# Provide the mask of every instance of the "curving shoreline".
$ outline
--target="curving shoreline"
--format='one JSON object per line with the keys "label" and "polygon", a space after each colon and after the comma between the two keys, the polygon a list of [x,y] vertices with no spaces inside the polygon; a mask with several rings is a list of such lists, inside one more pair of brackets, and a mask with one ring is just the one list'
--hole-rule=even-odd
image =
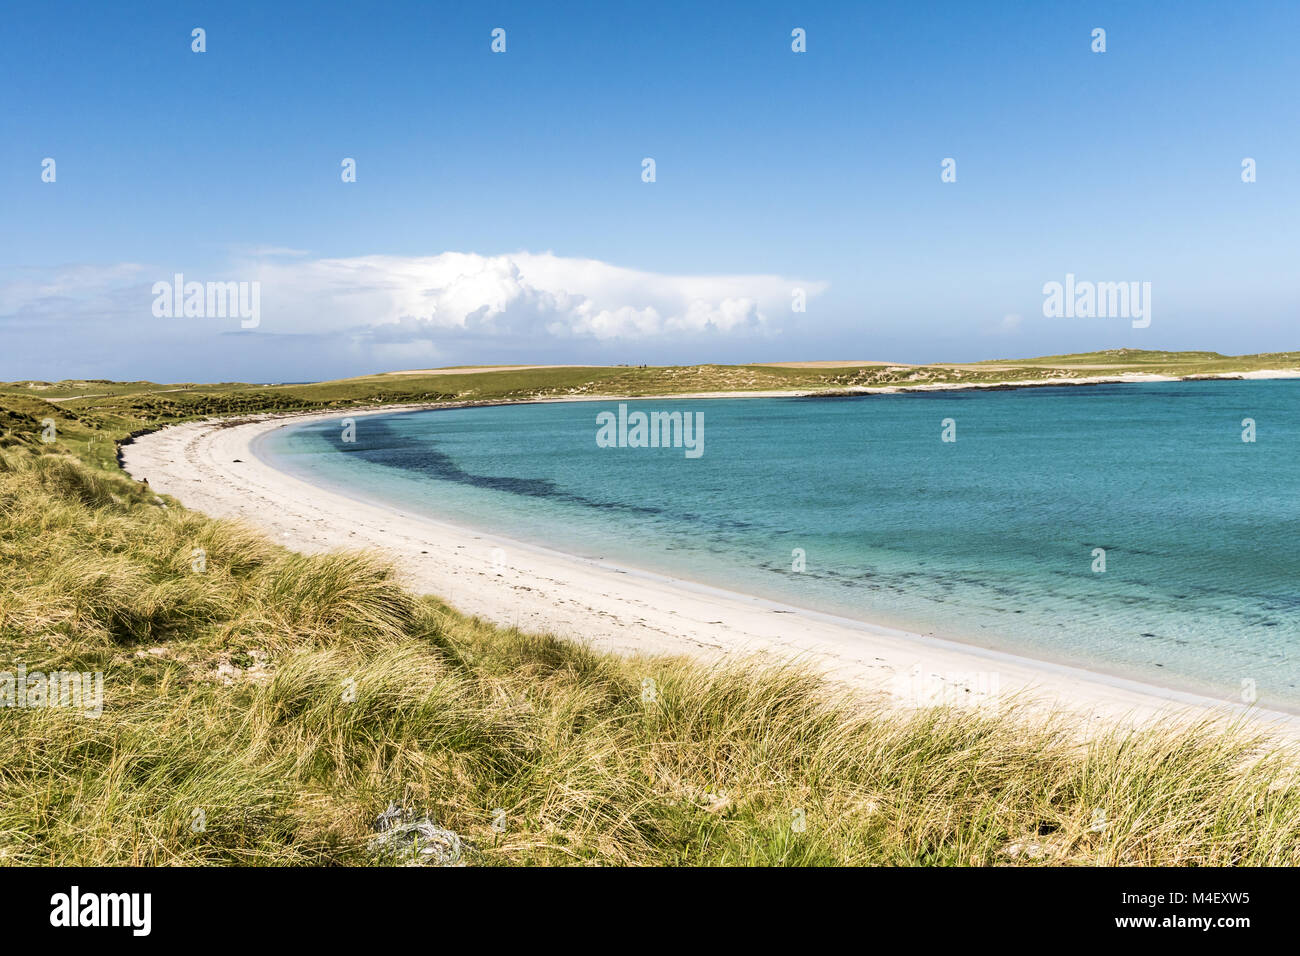
{"label": "curving shoreline", "polygon": [[[368,548],[385,552],[411,589],[437,595],[462,611],[502,624],[584,640],[597,649],[626,654],[688,654],[710,658],[744,655],[801,660],[853,685],[895,695],[917,673],[943,675],[995,674],[1000,694],[1024,696],[1044,708],[1060,708],[1099,725],[1215,714],[1232,718],[1246,710],[1241,705],[927,636],[910,634],[603,562],[591,561],[405,512],[399,508],[326,490],[275,469],[256,456],[257,439],[287,423],[448,406],[444,404],[205,420],[140,435],[119,450],[126,472],[190,507],[218,517],[241,519],[288,547],[310,553],[342,548]],[[1300,718],[1272,712],[1252,712],[1286,737],[1300,740]]]}

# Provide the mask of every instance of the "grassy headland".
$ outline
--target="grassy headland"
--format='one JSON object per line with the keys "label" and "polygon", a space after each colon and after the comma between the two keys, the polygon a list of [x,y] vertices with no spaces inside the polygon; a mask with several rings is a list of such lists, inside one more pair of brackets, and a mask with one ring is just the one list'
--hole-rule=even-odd
{"label": "grassy headland", "polygon": [[[701,367],[697,369],[560,369],[379,376],[313,385],[164,386],[105,382],[18,383],[0,387],[0,670],[104,672],[104,713],[95,719],[63,708],[0,709],[0,862],[32,864],[364,864],[373,821],[391,802],[462,836],[470,864],[1300,864],[1300,783],[1295,762],[1256,737],[1201,728],[1116,731],[1083,741],[1069,725],[1006,707],[998,714],[940,708],[910,711],[834,689],[806,671],[746,665],[715,669],[687,659],[601,656],[569,641],[494,627],[400,588],[382,559],[362,554],[299,556],[238,525],[191,512],[119,474],[115,443],[132,432],[196,417],[410,402],[524,400],[568,394],[652,394],[781,388],[835,390],[863,368]],[[1295,366],[1300,356],[1151,360],[1133,365],[1238,371]],[[1039,377],[1070,367],[1063,359],[1020,364]],[[44,419],[57,422],[54,442],[40,440]],[[981,368],[929,366],[935,376]]]}

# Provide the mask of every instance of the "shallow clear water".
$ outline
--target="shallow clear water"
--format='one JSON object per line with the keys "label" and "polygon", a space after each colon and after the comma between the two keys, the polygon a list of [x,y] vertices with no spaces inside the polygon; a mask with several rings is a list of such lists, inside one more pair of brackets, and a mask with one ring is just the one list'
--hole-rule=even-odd
{"label": "shallow clear water", "polygon": [[[1244,679],[1256,682],[1260,706],[1300,710],[1300,381],[1215,381],[815,399],[651,400],[628,402],[629,410],[704,412],[704,454],[692,460],[679,448],[598,448],[596,416],[619,402],[505,406],[395,414],[357,419],[355,443],[344,443],[339,420],[283,428],[264,437],[257,451],[276,466],[353,495],[392,502],[419,513],[585,556],[666,573],[806,607],[1239,701]],[[1257,420],[1257,442],[1242,442],[1242,418]],[[957,442],[940,441],[944,418],[955,419]],[[806,552],[806,571],[792,571],[794,548]],[[1093,571],[1095,548],[1105,549],[1105,573]]]}

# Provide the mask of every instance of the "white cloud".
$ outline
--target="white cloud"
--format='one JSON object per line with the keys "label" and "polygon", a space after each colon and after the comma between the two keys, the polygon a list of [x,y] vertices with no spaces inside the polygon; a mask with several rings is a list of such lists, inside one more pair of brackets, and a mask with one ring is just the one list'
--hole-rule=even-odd
{"label": "white cloud", "polygon": [[527,253],[491,256],[451,252],[429,257],[374,256],[290,261],[250,258],[236,278],[252,278],[262,282],[263,329],[275,332],[333,332],[372,337],[387,342],[514,336],[632,340],[685,335],[731,335],[775,330],[790,311],[792,289],[802,287],[812,296],[826,289],[826,283],[769,275],[684,276],[653,273],[616,266],[596,260]]}
{"label": "white cloud", "polygon": [[[507,362],[644,361],[652,357],[697,358],[718,344],[778,335],[785,326],[804,329],[806,316],[791,313],[791,292],[802,287],[810,298],[824,291],[828,283],[769,274],[688,276],[647,272],[594,260],[528,253],[490,256],[452,252],[426,257],[367,256],[319,259],[295,250],[263,246],[243,249],[221,269],[180,263],[88,265],[0,270],[0,370],[17,377],[92,374],[111,377],[305,379],[419,365]],[[158,318],[152,312],[154,282],[172,282],[177,272],[188,282],[260,281],[260,323],[255,332],[242,333],[238,318]]]}
{"label": "white cloud", "polygon": [[1010,313],[1003,316],[1000,322],[986,328],[985,331],[988,334],[1011,334],[1018,330],[1024,318],[1019,314]]}
{"label": "white cloud", "polygon": [[73,264],[42,269],[28,268],[6,270],[8,275],[0,277],[0,317],[45,315],[58,310],[73,311],[104,303],[140,281],[149,270],[139,263],[118,263],[109,265]]}

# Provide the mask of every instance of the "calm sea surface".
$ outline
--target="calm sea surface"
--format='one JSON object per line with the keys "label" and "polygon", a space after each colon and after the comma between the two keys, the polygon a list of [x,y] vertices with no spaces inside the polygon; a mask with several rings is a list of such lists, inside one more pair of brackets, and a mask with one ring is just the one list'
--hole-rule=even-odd
{"label": "calm sea surface", "polygon": [[[1261,706],[1300,709],[1300,381],[1216,381],[816,399],[648,400],[627,402],[629,410],[703,412],[704,454],[689,459],[682,448],[597,447],[597,414],[618,409],[618,401],[444,410],[359,418],[353,444],[335,420],[283,428],[264,437],[256,451],[277,467],[357,497],[386,501],[429,516],[589,557],[679,576],[792,604],[1235,700],[1252,680]],[[955,420],[956,442],[941,441],[943,419]],[[1242,441],[1244,418],[1256,421],[1257,441]],[[1104,549],[1105,572],[1096,572],[1098,548]],[[799,550],[806,569],[793,570]]]}

